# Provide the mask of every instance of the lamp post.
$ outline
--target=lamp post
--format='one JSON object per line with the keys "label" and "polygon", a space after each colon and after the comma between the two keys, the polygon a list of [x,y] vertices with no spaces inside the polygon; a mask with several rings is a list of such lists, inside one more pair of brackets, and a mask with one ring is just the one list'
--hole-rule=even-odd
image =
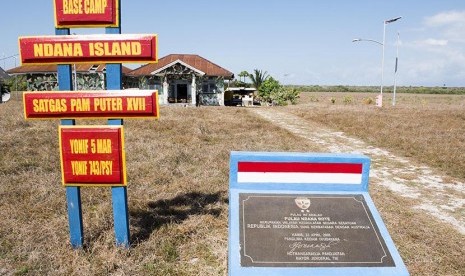
{"label": "lamp post", "polygon": [[390,23],[392,23],[402,18],[401,16],[398,17],[387,20],[386,19],[383,23],[383,42],[382,47],[383,45],[382,58],[382,72],[381,89],[380,93],[381,101],[381,105],[382,107],[383,91],[384,73],[384,65],[385,47],[385,41],[386,25]]}
{"label": "lamp post", "polygon": [[380,45],[382,45],[384,44],[380,42],[372,39],[367,39],[359,38],[355,38],[357,39],[353,39],[352,42],[367,41],[376,43]]}
{"label": "lamp post", "polygon": [[392,23],[402,18],[401,16],[394,18],[386,20],[383,21],[383,41],[382,43],[375,40],[369,39],[360,39],[362,38],[353,39],[352,42],[364,41],[368,41],[376,43],[382,46],[382,58],[381,73],[381,77],[380,96],[380,106],[382,106],[383,93],[384,79],[384,69],[385,49],[385,41],[386,25],[390,23]]}
{"label": "lamp post", "polygon": [[395,65],[394,80],[393,97],[392,101],[392,105],[395,106],[396,102],[396,82],[397,76],[398,64],[399,46],[400,35],[398,31],[397,33],[397,37],[396,50],[396,60]]}
{"label": "lamp post", "polygon": [[383,48],[383,56],[381,68],[382,73],[382,79],[380,88],[381,92],[381,94],[377,97],[376,101],[376,105],[379,107],[382,107],[382,98],[383,84],[383,80],[384,62],[384,43],[371,39],[355,38],[357,39],[353,39],[352,42],[359,42],[363,41],[372,42],[381,45]]}

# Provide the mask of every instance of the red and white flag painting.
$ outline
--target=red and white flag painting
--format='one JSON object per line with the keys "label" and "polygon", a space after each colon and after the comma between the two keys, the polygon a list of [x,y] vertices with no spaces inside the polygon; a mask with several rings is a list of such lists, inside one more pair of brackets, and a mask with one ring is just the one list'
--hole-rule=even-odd
{"label": "red and white flag painting", "polygon": [[318,163],[296,162],[238,162],[238,166],[237,183],[300,183],[323,184],[361,184],[362,180],[362,164],[346,163]]}

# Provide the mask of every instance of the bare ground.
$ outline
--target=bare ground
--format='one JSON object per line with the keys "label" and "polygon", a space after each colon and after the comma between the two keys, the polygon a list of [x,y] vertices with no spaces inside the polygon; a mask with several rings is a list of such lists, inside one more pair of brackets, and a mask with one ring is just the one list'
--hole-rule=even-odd
{"label": "bare ground", "polygon": [[449,224],[459,232],[465,236],[465,183],[439,173],[426,165],[418,164],[411,160],[397,156],[387,150],[369,145],[361,140],[348,136],[342,132],[335,131],[314,122],[303,119],[290,113],[286,109],[270,108],[255,108],[250,110],[276,125],[281,127],[320,146],[323,151],[339,153],[357,153],[366,155],[371,158],[370,185],[381,185],[412,202],[415,209],[419,209],[440,220]]}

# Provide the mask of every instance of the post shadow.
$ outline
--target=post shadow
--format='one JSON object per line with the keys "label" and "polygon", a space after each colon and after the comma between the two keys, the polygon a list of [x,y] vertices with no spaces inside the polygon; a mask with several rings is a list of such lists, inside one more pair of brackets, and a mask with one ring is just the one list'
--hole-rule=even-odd
{"label": "post shadow", "polygon": [[148,203],[146,210],[130,210],[131,225],[136,229],[131,233],[131,244],[136,245],[143,241],[147,240],[154,231],[164,225],[172,223],[177,224],[181,223],[193,215],[211,215],[215,217],[219,217],[223,211],[220,206],[208,206],[217,203],[228,203],[227,195],[223,195],[223,192],[209,193],[192,192],[183,194],[170,199],[162,199]]}

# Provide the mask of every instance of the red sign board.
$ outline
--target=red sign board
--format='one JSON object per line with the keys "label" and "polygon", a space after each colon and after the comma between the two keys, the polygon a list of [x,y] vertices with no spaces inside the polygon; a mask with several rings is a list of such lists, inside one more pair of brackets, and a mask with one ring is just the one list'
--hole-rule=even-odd
{"label": "red sign board", "polygon": [[135,63],[158,62],[157,49],[157,35],[125,34],[101,34],[99,35],[58,35],[54,36],[22,37],[19,38],[20,60],[22,64],[64,64],[87,63]]}
{"label": "red sign board", "polygon": [[119,27],[119,13],[118,0],[54,0],[55,16],[55,25],[57,28],[90,27]]}
{"label": "red sign board", "polygon": [[62,92],[23,92],[24,115],[26,119],[58,118],[125,118],[144,117],[159,118],[158,92],[150,90],[109,90],[105,91],[82,91],[76,92],[72,91]]}
{"label": "red sign board", "polygon": [[87,126],[83,127],[71,126],[60,126],[59,134],[60,142],[62,177],[62,183],[66,186],[127,186],[125,166],[125,160],[123,130],[123,126]]}

